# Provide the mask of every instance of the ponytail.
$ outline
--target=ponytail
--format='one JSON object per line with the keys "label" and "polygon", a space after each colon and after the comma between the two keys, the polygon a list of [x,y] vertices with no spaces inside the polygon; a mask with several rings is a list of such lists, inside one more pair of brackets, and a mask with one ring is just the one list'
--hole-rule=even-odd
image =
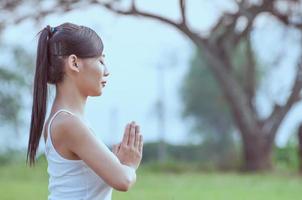
{"label": "ponytail", "polygon": [[38,42],[36,64],[36,68],[34,80],[33,96],[32,115],[31,114],[30,132],[28,146],[26,163],[30,165],[31,166],[35,164],[35,158],[41,136],[46,114],[47,110],[47,89],[48,89],[47,85],[48,71],[50,60],[48,42],[52,32],[50,26],[48,26],[39,32],[40,36]]}

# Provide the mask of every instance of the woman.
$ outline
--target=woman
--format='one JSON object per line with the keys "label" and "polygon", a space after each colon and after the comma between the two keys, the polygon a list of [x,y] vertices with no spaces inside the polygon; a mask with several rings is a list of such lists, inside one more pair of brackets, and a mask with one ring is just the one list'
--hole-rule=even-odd
{"label": "woman", "polygon": [[[49,186],[49,200],[110,200],[113,188],[120,191],[127,191],[136,182],[136,171],[142,158],[143,140],[139,126],[132,122],[126,125],[122,142],[115,146],[112,153],[103,142],[98,140],[83,118],[86,101],[88,96],[100,96],[106,84],[105,78],[110,74],[104,64],[103,45],[101,38],[90,28],[69,23],[65,23],[55,28],[48,26],[39,32],[40,36],[38,42],[31,122],[27,156],[30,166],[34,165],[36,153],[42,133],[44,137],[45,147],[45,154],[48,162]],[[48,118],[44,123],[47,107],[47,83],[54,84],[56,88],[56,95]]]}

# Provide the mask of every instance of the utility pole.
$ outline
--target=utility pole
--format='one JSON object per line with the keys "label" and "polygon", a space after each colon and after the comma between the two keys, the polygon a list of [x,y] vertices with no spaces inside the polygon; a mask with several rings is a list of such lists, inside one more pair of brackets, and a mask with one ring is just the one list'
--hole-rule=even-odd
{"label": "utility pole", "polygon": [[167,157],[167,152],[165,140],[166,130],[166,126],[165,109],[166,111],[165,104],[165,67],[161,65],[158,65],[157,70],[158,70],[157,83],[158,91],[159,91],[158,95],[158,100],[156,106],[158,121],[159,144],[158,149],[158,159],[161,163],[165,161]]}

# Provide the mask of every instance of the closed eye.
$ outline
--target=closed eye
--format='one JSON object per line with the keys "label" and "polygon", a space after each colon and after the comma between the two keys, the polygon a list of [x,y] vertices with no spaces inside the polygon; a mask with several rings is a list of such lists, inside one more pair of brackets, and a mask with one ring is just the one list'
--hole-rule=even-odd
{"label": "closed eye", "polygon": [[101,59],[100,62],[103,66],[104,64],[104,63]]}

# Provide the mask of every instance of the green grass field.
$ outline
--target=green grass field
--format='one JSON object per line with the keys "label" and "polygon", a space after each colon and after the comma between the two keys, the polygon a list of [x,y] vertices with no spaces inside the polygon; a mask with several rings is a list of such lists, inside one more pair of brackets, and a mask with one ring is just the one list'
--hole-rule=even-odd
{"label": "green grass field", "polygon": [[[138,172],[138,177],[136,185],[127,193],[114,191],[113,196],[113,200],[183,200],[191,199],[204,200],[298,200],[302,199],[302,177],[294,174],[287,174],[279,175],[275,173],[251,175],[232,173],[200,173],[196,172],[192,173],[182,173],[178,174],[172,173],[164,173],[152,172],[142,167]],[[46,164],[40,163],[34,168],[30,168],[17,164],[12,164],[0,167],[0,200],[38,200],[47,199],[47,185],[48,177],[46,171]]]}

